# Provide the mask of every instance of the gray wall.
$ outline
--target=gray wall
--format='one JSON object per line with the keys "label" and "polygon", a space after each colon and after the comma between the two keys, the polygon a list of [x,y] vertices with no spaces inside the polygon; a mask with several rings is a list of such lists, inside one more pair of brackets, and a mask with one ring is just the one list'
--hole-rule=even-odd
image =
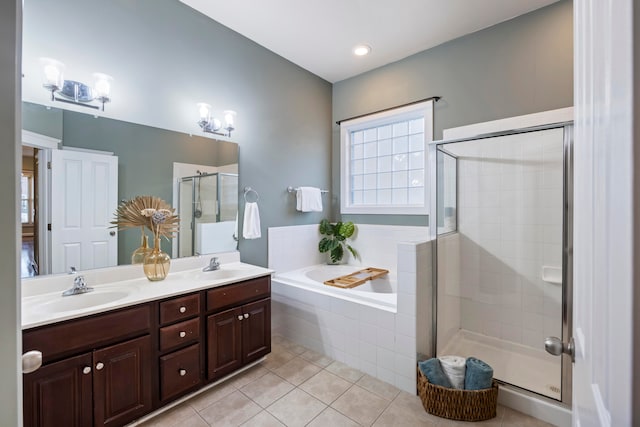
{"label": "gray wall", "polygon": [[[333,89],[333,169],[332,186],[335,199],[333,217],[339,218],[340,163],[339,152],[339,129],[335,121],[433,96],[443,96],[442,100],[435,104],[435,139],[442,139],[442,129],[564,107],[573,106],[573,38],[572,1],[565,0],[503,23],[452,41],[372,71],[334,84]],[[427,217],[417,216],[345,215],[344,219],[362,223],[427,225]]]}
{"label": "gray wall", "polygon": [[[85,67],[90,71],[100,70],[114,75],[113,102],[106,106],[105,115],[121,120],[190,133],[198,133],[196,102],[206,101],[221,109],[231,108],[237,111],[237,128],[231,139],[240,144],[240,190],[249,185],[258,191],[263,238],[255,240],[241,240],[239,245],[243,261],[267,266],[267,227],[320,222],[322,214],[301,214],[294,212],[294,198],[285,192],[287,186],[311,185],[330,188],[331,118],[331,84],[174,0],[101,1],[97,0],[25,0],[25,64],[31,64],[39,55],[53,57],[67,64],[67,74]],[[51,25],[51,22],[66,22],[72,10],[74,25]],[[42,99],[29,101],[44,104],[48,94],[42,89]],[[34,76],[27,72],[25,83]],[[97,19],[111,25],[98,25]]]}
{"label": "gray wall", "polygon": [[20,108],[21,90],[20,80],[21,48],[21,0],[0,1],[0,80],[0,138],[3,154],[0,158],[0,184],[4,202],[0,207],[0,212],[3,222],[0,232],[1,251],[0,255],[0,335],[2,344],[0,348],[0,382],[0,424],[8,426],[20,426],[22,417],[22,378],[19,355],[21,354],[21,326],[20,301],[21,295],[18,270],[19,261],[18,248],[19,236],[18,229],[19,221],[18,208],[19,204],[18,179],[21,161],[20,136],[21,112]]}

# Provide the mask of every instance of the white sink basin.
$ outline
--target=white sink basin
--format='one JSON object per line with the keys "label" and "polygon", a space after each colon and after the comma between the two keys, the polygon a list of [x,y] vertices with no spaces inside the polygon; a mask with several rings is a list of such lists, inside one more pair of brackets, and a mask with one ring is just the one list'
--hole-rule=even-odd
{"label": "white sink basin", "polygon": [[108,304],[124,298],[130,295],[133,290],[125,288],[118,288],[114,289],[101,289],[83,294],[64,296],[59,295],[55,296],[50,295],[37,297],[25,302],[34,309],[50,313],[56,313],[80,310]]}

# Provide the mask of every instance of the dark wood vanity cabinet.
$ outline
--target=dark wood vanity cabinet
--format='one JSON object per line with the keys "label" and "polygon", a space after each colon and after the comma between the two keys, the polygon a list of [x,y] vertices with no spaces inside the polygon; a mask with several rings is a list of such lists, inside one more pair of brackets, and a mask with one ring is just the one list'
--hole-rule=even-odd
{"label": "dark wood vanity cabinet", "polygon": [[215,380],[271,352],[270,303],[270,277],[263,277],[244,282],[240,284],[227,286],[214,289],[207,292],[207,309],[214,312],[207,317],[207,375],[209,380]]}
{"label": "dark wood vanity cabinet", "polygon": [[[97,316],[75,320],[23,332],[23,346],[25,351],[40,350],[43,354],[44,365],[34,372],[24,375],[24,426],[121,426],[138,418],[152,410],[151,382],[152,376],[151,354],[152,348],[149,332],[152,311],[150,305],[144,305]],[[64,355],[74,350],[82,353],[68,358]],[[126,339],[132,335],[141,335],[136,338]]]}
{"label": "dark wood vanity cabinet", "polygon": [[238,283],[182,295],[96,315],[30,329],[23,332],[23,351],[38,350],[43,353],[43,366],[34,372],[24,375],[24,426],[29,427],[58,427],[123,426],[176,399],[226,375],[271,352],[270,305],[270,277],[266,276]]}

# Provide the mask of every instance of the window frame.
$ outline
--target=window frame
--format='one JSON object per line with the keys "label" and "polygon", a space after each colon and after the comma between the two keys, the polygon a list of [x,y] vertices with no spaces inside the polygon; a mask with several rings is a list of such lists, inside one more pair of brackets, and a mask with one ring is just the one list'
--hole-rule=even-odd
{"label": "window frame", "polygon": [[[341,196],[340,213],[345,214],[371,214],[394,215],[428,215],[430,207],[429,190],[429,162],[428,145],[433,139],[433,100],[420,102],[383,111],[345,121],[340,123],[340,180]],[[351,133],[363,129],[382,126],[401,121],[414,119],[424,117],[424,202],[422,206],[408,205],[352,205],[350,201],[351,187]]]}

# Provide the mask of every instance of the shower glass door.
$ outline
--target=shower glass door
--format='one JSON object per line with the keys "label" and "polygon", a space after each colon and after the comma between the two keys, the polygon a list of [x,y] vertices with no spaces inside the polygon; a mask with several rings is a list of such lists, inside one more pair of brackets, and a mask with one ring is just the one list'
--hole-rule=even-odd
{"label": "shower glass door", "polygon": [[564,128],[559,127],[456,142],[447,142],[437,145],[436,170],[436,185],[437,197],[436,222],[438,226],[436,275],[437,291],[436,354],[445,355],[473,356],[483,360],[493,367],[496,379],[557,400],[563,400],[563,360],[545,352],[544,339],[548,336],[563,337],[563,320],[567,315],[563,310],[563,223],[565,219],[563,166]]}

